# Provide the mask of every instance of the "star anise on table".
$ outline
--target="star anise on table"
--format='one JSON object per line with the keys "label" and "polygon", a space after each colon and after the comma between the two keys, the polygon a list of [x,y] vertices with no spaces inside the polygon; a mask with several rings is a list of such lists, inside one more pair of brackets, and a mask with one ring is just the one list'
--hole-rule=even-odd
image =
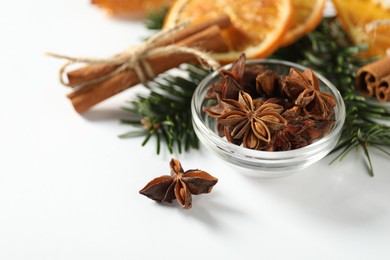
{"label": "star anise on table", "polygon": [[251,96],[243,91],[239,91],[238,101],[231,99],[221,99],[220,101],[225,110],[225,112],[218,117],[218,121],[224,128],[226,138],[231,142],[238,144],[242,143],[244,147],[257,150],[267,146],[271,139],[271,132],[278,131],[285,127],[287,121],[279,114],[284,110],[282,106],[272,103],[268,103],[258,100],[252,100]]}
{"label": "star anise on table", "polygon": [[219,180],[204,171],[198,170],[190,170],[184,171],[181,164],[178,160],[173,159],[170,161],[171,175],[165,175],[154,179],[147,184],[140,192],[142,194],[153,200],[160,202],[166,202],[170,203],[176,198],[183,209],[190,209],[192,206],[192,195],[196,195],[204,193],[209,193],[218,181]]}

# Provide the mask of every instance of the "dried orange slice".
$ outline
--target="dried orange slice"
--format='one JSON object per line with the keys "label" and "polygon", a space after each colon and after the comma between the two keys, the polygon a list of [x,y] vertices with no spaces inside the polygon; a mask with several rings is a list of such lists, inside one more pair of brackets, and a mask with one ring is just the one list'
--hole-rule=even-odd
{"label": "dried orange slice", "polygon": [[282,46],[288,45],[294,42],[304,35],[313,30],[314,30],[321,21],[323,16],[323,12],[325,5],[325,0],[293,0],[293,6],[295,11],[294,13],[294,17],[292,25],[285,35],[282,40]]}
{"label": "dried orange slice", "polygon": [[223,36],[229,48],[228,52],[213,54],[216,59],[223,63],[231,62],[237,58],[241,52],[245,52],[248,59],[259,58],[268,56],[279,47],[282,38],[292,22],[293,16],[293,9],[291,0],[216,0],[212,1],[206,0],[176,0],[170,8],[164,22],[164,27],[169,27],[177,24],[181,22],[190,20],[193,23],[199,22],[225,14],[229,16],[233,25],[223,32]]}
{"label": "dried orange slice", "polygon": [[364,0],[332,0],[335,8],[337,12],[337,16],[343,28],[347,33],[351,40],[356,44],[360,44],[364,43],[368,44],[369,49],[361,55],[364,57],[371,57],[379,55],[382,56],[386,54],[386,50],[390,47],[390,6],[384,4],[384,1]]}
{"label": "dried orange slice", "polygon": [[110,14],[117,15],[124,15],[134,13],[139,13],[151,11],[156,10],[161,7],[169,5],[173,0],[91,0],[91,3],[96,5],[107,10]]}

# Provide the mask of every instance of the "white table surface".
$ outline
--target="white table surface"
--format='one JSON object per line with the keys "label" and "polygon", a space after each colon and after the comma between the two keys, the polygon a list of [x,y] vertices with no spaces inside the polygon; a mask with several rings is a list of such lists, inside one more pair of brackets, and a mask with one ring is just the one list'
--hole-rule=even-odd
{"label": "white table surface", "polygon": [[[0,20],[0,73],[1,77],[0,122],[0,260],[19,259],[228,259],[390,259],[390,181],[389,164],[385,157],[372,152],[377,177],[369,177],[361,153],[351,153],[342,163],[328,164],[331,158],[326,158],[305,170],[284,178],[265,179],[252,176],[224,162],[203,147],[198,151],[172,155],[165,152],[157,157],[153,141],[145,147],[141,147],[142,138],[123,140],[116,137],[128,128],[118,124],[118,119],[125,115],[119,107],[134,95],[140,87],[125,92],[97,106],[83,116],[77,114],[65,96],[69,91],[57,82],[57,72],[62,62],[44,56],[44,52],[49,51],[78,56],[106,57],[142,40],[149,33],[140,21],[117,20],[106,16],[104,12],[90,5],[88,0],[51,1],[47,0],[30,0],[2,2]],[[152,178],[169,173],[169,161],[172,156],[181,160],[184,169],[199,168],[209,172],[220,179],[211,194],[194,196],[192,210],[182,210],[177,203],[161,205],[140,195],[138,191]]]}

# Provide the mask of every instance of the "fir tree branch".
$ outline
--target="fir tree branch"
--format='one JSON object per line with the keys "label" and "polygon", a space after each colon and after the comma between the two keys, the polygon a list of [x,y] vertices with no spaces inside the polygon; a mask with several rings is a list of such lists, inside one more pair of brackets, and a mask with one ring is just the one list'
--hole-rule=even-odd
{"label": "fir tree branch", "polygon": [[317,29],[296,43],[278,51],[274,56],[276,58],[287,59],[291,61],[299,63],[314,69],[333,82],[342,94],[346,107],[346,120],[339,143],[332,152],[339,152],[338,156],[332,161],[341,160],[351,151],[355,148],[361,147],[368,162],[368,170],[371,176],[374,176],[374,171],[369,151],[369,147],[375,147],[380,150],[386,155],[390,155],[390,126],[379,122],[375,119],[390,121],[390,107],[370,100],[357,93],[355,84],[356,78],[356,72],[360,67],[369,62],[373,61],[373,59],[360,59],[355,55],[366,48],[366,46],[354,46],[346,40],[347,37],[339,25],[336,19],[324,19]]}
{"label": "fir tree branch", "polygon": [[149,90],[149,94],[138,95],[136,99],[129,102],[128,106],[122,108],[129,113],[129,118],[121,120],[121,123],[132,126],[134,129],[119,136],[121,138],[128,138],[138,136],[145,136],[142,146],[146,145],[153,136],[156,137],[157,144],[156,149],[158,155],[161,150],[161,144],[163,141],[171,154],[176,148],[179,153],[183,151],[187,151],[191,148],[198,149],[198,140],[192,127],[191,110],[190,106],[193,92],[200,82],[209,72],[193,65],[185,64],[176,72],[183,76],[174,76],[168,72],[161,75],[145,85]]}

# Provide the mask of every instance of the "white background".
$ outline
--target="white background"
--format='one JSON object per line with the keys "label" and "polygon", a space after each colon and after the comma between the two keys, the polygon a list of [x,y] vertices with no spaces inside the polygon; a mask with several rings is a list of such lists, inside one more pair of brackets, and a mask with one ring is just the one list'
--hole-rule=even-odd
{"label": "white background", "polygon": [[258,178],[228,164],[204,149],[174,156],[182,161],[184,169],[200,168],[220,178],[212,193],[194,197],[192,210],[182,210],[177,203],[161,205],[140,195],[138,191],[152,178],[169,173],[170,154],[156,155],[153,141],[145,147],[140,147],[142,139],[119,140],[116,136],[129,130],[117,121],[126,114],[119,109],[140,87],[125,92],[99,105],[83,116],[78,116],[65,96],[69,91],[58,83],[57,72],[62,62],[44,56],[44,52],[49,51],[78,56],[104,57],[112,55],[141,40],[149,33],[140,21],[114,20],[85,0],[48,1],[40,0],[4,1],[1,6],[0,25],[0,74],[1,78],[0,117],[0,260],[23,259],[235,259],[390,259],[390,181],[389,164],[386,158],[374,152],[372,157],[377,177],[369,177],[361,153],[351,153],[343,162],[329,165],[330,158],[326,158],[305,170],[284,178],[266,179]]}

